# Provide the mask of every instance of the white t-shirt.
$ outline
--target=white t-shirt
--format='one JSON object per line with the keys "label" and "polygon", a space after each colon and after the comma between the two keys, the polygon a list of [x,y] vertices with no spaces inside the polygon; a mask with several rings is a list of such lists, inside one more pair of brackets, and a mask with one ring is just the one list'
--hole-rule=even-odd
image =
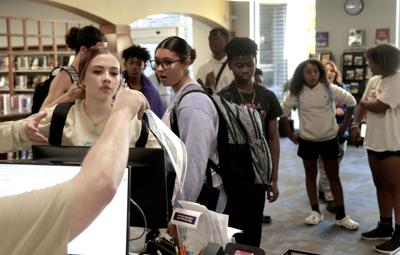
{"label": "white t-shirt", "polygon": [[[217,60],[213,57],[206,63],[200,66],[197,72],[196,76],[196,80],[200,79],[204,83],[205,83],[207,74],[213,71],[216,78],[223,64],[227,59],[226,55],[223,59],[219,60]],[[217,93],[222,89],[228,86],[234,79],[233,72],[229,69],[228,64],[226,64],[218,82],[216,89],[215,88],[214,93]]]}
{"label": "white t-shirt", "polygon": [[366,135],[364,141],[364,147],[374,151],[400,151],[400,72],[396,72],[396,73],[388,77],[382,79],[381,76],[376,76],[370,79],[363,97],[365,98],[372,99],[376,98],[380,101],[390,106],[390,108],[385,111],[380,113],[376,113],[369,111],[367,113],[367,124]]}
{"label": "white t-shirt", "polygon": [[333,99],[333,104],[337,100],[350,107],[354,107],[356,104],[356,100],[350,93],[336,85],[330,84],[329,89],[332,95],[331,99],[328,93],[328,90],[323,83],[318,83],[315,87],[311,88],[305,85],[298,96],[293,96],[289,93],[282,104],[283,116],[289,116],[292,108],[297,107],[299,112],[300,127],[299,132],[300,137],[306,140],[313,141],[326,141],[335,138],[337,135],[338,128],[332,103]]}

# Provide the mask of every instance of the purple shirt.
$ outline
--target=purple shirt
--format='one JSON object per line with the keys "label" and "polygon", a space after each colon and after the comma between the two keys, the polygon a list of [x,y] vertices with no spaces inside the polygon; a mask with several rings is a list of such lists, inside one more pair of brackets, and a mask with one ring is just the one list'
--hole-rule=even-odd
{"label": "purple shirt", "polygon": [[[141,74],[140,80],[142,85],[142,89],[141,91],[144,95],[148,101],[150,105],[150,109],[161,119],[163,115],[165,110],[160,94],[158,90],[153,84],[150,79],[143,74]],[[127,71],[123,71],[122,76],[127,80],[128,80],[128,76]]]}

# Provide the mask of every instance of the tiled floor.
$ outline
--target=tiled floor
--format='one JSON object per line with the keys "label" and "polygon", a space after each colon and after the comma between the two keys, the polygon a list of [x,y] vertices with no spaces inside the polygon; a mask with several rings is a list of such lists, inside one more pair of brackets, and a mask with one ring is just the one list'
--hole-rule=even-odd
{"label": "tiled floor", "polygon": [[279,255],[290,249],[294,249],[329,255],[368,254],[376,254],[372,246],[382,241],[368,241],[360,239],[360,234],[365,231],[374,228],[379,217],[374,186],[367,160],[366,151],[362,148],[357,148],[349,146],[341,165],[340,174],[344,191],[346,211],[352,218],[360,223],[360,229],[356,231],[351,231],[343,229],[334,225],[334,215],[325,210],[325,205],[321,202],[320,207],[326,219],[317,226],[308,226],[304,224],[304,219],[311,211],[305,189],[304,172],[303,165],[297,154],[297,147],[286,138],[281,138],[281,156],[279,174],[280,197],[275,203],[266,205],[265,213],[272,216],[272,223],[264,226],[261,247],[270,255]]}

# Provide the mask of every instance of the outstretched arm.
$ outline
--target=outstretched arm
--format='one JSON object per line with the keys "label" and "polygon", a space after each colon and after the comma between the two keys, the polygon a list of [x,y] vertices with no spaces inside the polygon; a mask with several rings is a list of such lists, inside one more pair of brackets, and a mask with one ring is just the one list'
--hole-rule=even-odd
{"label": "outstretched arm", "polygon": [[148,103],[143,94],[137,91],[125,88],[120,90],[117,95],[112,112],[105,126],[101,136],[88,153],[83,162],[80,173],[74,179],[75,199],[75,203],[72,215],[72,219],[70,237],[70,241],[86,228],[99,214],[112,199],[120,183],[127,161],[130,136],[129,124],[131,119],[137,115],[141,118],[145,109],[149,107]]}

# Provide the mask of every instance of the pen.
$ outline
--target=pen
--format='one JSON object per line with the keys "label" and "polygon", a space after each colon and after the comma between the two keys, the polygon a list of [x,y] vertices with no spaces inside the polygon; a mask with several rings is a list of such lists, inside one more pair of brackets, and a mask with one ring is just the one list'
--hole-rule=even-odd
{"label": "pen", "polygon": [[183,240],[181,248],[180,255],[186,255],[186,249],[187,247],[186,240]]}

